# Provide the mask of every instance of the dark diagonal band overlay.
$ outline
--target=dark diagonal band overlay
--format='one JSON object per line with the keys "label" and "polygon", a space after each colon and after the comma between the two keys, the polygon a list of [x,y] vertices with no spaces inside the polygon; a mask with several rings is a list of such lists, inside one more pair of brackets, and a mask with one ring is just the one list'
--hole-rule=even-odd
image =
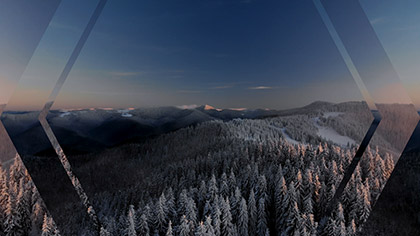
{"label": "dark diagonal band overlay", "polygon": [[322,231],[332,212],[337,205],[350,179],[362,157],[381,120],[381,116],[361,77],[343,43],[340,38],[331,21],[320,0],[313,0],[314,3],[325,25],[333,40],[345,63],[369,107],[373,116],[373,120],[358,149],[350,164],[346,170],[342,179],[332,199],[328,205],[324,216],[321,220],[317,231]]}
{"label": "dark diagonal band overlay", "polygon": [[355,155],[350,164],[347,168],[341,181],[333,197],[328,205],[325,213],[325,217],[321,220],[320,225],[321,229],[327,223],[328,217],[330,217],[333,211],[336,207],[344,191],[344,190],[351,178],[351,177],[360,161],[365,151],[381,120],[381,116],[378,111],[372,111],[373,116],[374,114],[374,119],[371,124],[358,149]]}
{"label": "dark diagonal band overlay", "polygon": [[313,0],[316,7],[338,49],[364,97],[368,103],[374,119],[359,148],[355,156],[344,174],[343,178],[327,208],[327,210],[319,225],[320,232],[340,200],[345,188],[362,157],[365,150],[377,128],[380,122],[387,123],[387,125],[379,127],[380,132],[389,132],[389,125],[392,124],[393,132],[399,134],[401,142],[397,146],[393,146],[396,159],[400,156],[404,147],[407,143],[418,120],[418,116],[413,107],[407,114],[414,119],[402,124],[398,115],[398,110],[388,110],[380,104],[411,103],[411,101],[404,89],[398,75],[360,4],[358,0]]}

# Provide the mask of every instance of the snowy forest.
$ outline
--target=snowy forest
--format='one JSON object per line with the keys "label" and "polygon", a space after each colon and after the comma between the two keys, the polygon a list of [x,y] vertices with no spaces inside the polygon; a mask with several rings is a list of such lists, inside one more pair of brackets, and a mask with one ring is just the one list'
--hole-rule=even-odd
{"label": "snowy forest", "polygon": [[333,196],[346,168],[355,154],[357,145],[338,145],[317,135],[317,128],[308,114],[264,119],[235,119],[231,121],[210,121],[159,136],[141,143],[124,145],[95,154],[73,156],[69,157],[75,172],[91,200],[101,223],[100,232],[95,232],[83,223],[77,224],[71,220],[71,216],[62,215],[68,219],[68,226],[60,233],[45,208],[18,157],[9,169],[1,172],[1,235],[145,235],[178,235],[182,236],[215,235],[219,236],[250,235],[266,236],[271,235],[354,235],[360,230],[394,166],[393,157],[375,148],[368,148],[345,190],[344,194],[324,228],[320,229],[317,225],[325,215],[326,207]]}

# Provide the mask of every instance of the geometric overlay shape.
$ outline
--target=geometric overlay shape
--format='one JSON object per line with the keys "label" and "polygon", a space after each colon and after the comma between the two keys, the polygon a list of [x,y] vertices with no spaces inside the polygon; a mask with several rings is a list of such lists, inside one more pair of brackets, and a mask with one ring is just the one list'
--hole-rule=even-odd
{"label": "geometric overlay shape", "polygon": [[420,122],[416,128],[405,149],[386,184],[373,209],[360,234],[368,236],[373,235],[420,235],[420,150],[418,146],[420,142]]}
{"label": "geometric overlay shape", "polygon": [[[57,156],[42,157],[43,155],[42,151],[48,149],[54,150],[38,118],[42,108],[40,103],[45,104],[47,98],[43,95],[48,93],[45,92],[34,97],[34,104],[31,109],[35,111],[25,113],[24,120],[14,120],[13,114],[4,113],[2,118],[5,129],[10,137],[11,141],[14,145],[39,193],[47,209],[62,233],[71,235],[79,232],[70,229],[69,225],[76,226],[83,228],[94,233],[99,231],[94,227],[94,222],[89,216],[73,184],[74,179],[70,180],[68,173]],[[52,80],[56,81],[57,76],[54,76],[56,67],[48,67],[38,51],[30,61],[23,77],[23,83],[21,82],[8,103],[13,105],[18,104],[21,97],[28,99],[31,95],[26,88],[26,83],[37,84],[41,91],[52,91],[55,83],[51,83]],[[66,50],[56,50],[64,54],[58,55],[57,64],[62,60],[68,58],[67,52],[66,48],[72,48],[74,42],[70,36],[61,42],[55,42]],[[49,28],[41,43],[47,44],[42,46],[44,50],[52,50],[49,44],[55,31],[54,24],[50,24]],[[86,26],[83,20],[85,14],[79,16],[84,27]],[[27,132],[21,132],[22,127],[28,128]],[[59,15],[58,12],[54,17],[54,21]],[[60,8],[60,10],[66,12],[67,9]],[[88,23],[87,28],[93,26]],[[90,16],[91,12],[85,11]],[[49,21],[45,24],[48,26]],[[42,70],[38,69],[42,66]],[[37,154],[36,158],[33,154]],[[86,34],[81,36],[86,37]]]}
{"label": "geometric overlay shape", "polygon": [[[1,34],[0,43],[0,79],[2,83],[0,86],[0,115],[2,114],[16,86],[25,70],[44,34],[61,1],[59,0],[48,0],[40,2],[36,4],[27,1],[17,0],[7,0],[1,1],[0,16],[0,30]],[[0,120],[0,138],[1,142],[0,149],[0,162],[4,166],[13,161],[16,154],[16,151],[3,125]],[[29,30],[21,30],[23,29],[31,29]]]}
{"label": "geometric overlay shape", "polygon": [[[382,116],[382,120],[376,132],[386,138],[380,142],[375,142],[379,147],[378,152],[387,153],[393,156],[394,161],[397,161],[408,141],[419,119],[419,117],[406,92],[395,70],[358,1],[343,1],[321,0],[321,3],[315,0],[315,4],[321,5],[336,31],[336,36],[330,32],[332,37],[338,37],[341,41],[349,57],[354,65],[350,70],[355,69],[369,92],[379,112]],[[371,186],[374,184],[368,181],[370,175],[374,175],[374,173],[368,173],[368,176],[363,177],[365,182]],[[395,103],[408,104],[403,106],[396,106]],[[341,196],[336,196],[333,200],[338,201]],[[341,193],[337,191],[337,194],[341,194],[344,188],[341,184]],[[378,197],[372,193],[372,197]]]}
{"label": "geometric overlay shape", "polygon": [[326,206],[326,210],[319,224],[318,231],[322,232],[333,212],[336,208],[343,194],[346,187],[358,165],[382,118],[360,75],[353,62],[350,56],[333,25],[327,13],[319,0],[313,0],[314,4],[318,11],[328,31],[343,59],[348,69],[356,83],[368,105],[374,118],[370,126],[354,156],[351,162],[345,171],[343,177],[336,190],[333,197]]}
{"label": "geometric overlay shape", "polygon": [[100,0],[91,17],[83,32],[59,78],[55,86],[38,118],[54,149],[59,158],[59,159],[72,183],[83,204],[84,205],[89,216],[93,222],[98,233],[100,230],[100,224],[93,208],[88,199],[88,197],[82,187],[80,182],[77,177],[73,173],[70,163],[67,158],[51,128],[47,120],[47,116],[60,90],[68,76],[83,47],[89,36],[107,1],[108,0]]}
{"label": "geometric overlay shape", "polygon": [[[17,0],[1,0],[0,15],[0,79],[2,83],[0,86],[0,104],[6,105],[14,90],[17,83],[21,77],[32,56],[47,28],[61,1],[59,0],[47,0],[35,4],[27,1]],[[1,108],[0,113],[2,113]]]}

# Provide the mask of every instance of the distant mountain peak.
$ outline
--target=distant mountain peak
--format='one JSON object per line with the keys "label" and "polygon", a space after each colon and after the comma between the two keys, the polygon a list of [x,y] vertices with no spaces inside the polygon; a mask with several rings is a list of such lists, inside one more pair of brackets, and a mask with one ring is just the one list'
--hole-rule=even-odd
{"label": "distant mountain peak", "polygon": [[205,105],[203,105],[197,108],[198,109],[202,111],[221,111],[224,109],[219,109],[207,104]]}
{"label": "distant mountain peak", "polygon": [[207,105],[204,105],[204,110],[216,110],[213,106],[209,105],[205,104]]}

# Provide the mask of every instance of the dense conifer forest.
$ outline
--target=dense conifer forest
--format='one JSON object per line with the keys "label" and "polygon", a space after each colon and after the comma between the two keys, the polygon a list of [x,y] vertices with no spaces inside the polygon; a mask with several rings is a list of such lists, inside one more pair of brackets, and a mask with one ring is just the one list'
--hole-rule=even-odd
{"label": "dense conifer forest", "polygon": [[[247,119],[237,119],[230,121],[211,121],[192,126],[148,140],[139,144],[128,144],[99,153],[69,157],[75,172],[91,200],[101,222],[100,235],[179,235],[183,236],[202,235],[317,235],[318,223],[325,214],[326,206],[332,198],[346,168],[355,154],[356,146],[337,145],[318,136],[310,115],[251,120]],[[361,228],[394,166],[393,157],[375,148],[368,148],[360,164],[353,175],[339,203],[322,231],[321,235],[355,235]],[[17,157],[15,163],[7,170],[1,171],[1,230],[4,235],[60,235],[42,202],[24,168]],[[61,235],[88,235],[85,224],[75,225],[68,219],[69,224]],[[299,144],[292,144],[286,140],[282,128],[286,128],[287,134]]]}

